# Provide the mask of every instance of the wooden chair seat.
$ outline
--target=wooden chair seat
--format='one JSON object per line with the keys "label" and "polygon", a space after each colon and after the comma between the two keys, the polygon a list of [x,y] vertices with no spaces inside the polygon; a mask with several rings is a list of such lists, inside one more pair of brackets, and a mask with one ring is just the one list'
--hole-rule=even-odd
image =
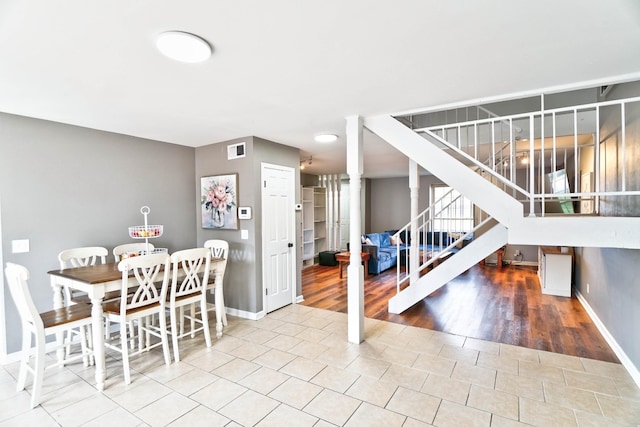
{"label": "wooden chair seat", "polygon": [[77,304],[75,305],[69,306],[40,313],[40,316],[43,322],[44,328],[50,328],[74,322],[91,316],[91,307],[83,304]]}
{"label": "wooden chair seat", "polygon": [[[116,314],[120,314],[120,299],[116,299],[118,300],[111,301],[103,304],[103,312],[106,313]],[[159,303],[155,303],[153,304],[147,305],[143,307],[132,308],[126,310],[126,314],[129,315],[138,313],[144,310],[157,310]],[[128,298],[129,301],[132,298]]]}

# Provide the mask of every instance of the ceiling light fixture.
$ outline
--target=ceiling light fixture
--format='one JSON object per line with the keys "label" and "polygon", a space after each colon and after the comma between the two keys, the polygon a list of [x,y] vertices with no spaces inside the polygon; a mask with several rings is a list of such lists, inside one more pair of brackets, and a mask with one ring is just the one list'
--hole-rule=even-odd
{"label": "ceiling light fixture", "polygon": [[315,141],[321,143],[328,143],[335,142],[338,138],[338,136],[334,134],[320,134],[315,136]]}
{"label": "ceiling light fixture", "polygon": [[161,53],[170,58],[180,62],[193,63],[202,62],[208,59],[212,52],[211,47],[205,40],[195,35],[189,33],[177,31],[169,31],[159,34],[156,41],[156,46]]}
{"label": "ceiling light fixture", "polygon": [[300,165],[300,170],[304,170],[306,166],[307,165],[311,165],[312,163],[312,156],[309,157],[309,158],[305,160],[306,159],[301,160]]}

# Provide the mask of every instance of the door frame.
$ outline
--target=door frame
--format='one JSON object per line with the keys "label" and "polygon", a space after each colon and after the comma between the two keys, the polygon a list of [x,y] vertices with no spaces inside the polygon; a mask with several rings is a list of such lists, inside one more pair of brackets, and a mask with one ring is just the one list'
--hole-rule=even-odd
{"label": "door frame", "polygon": [[[290,209],[295,214],[291,216],[292,220],[289,226],[294,245],[290,272],[292,281],[292,288],[291,303],[294,304],[297,302],[297,289],[298,285],[297,281],[298,247],[297,243],[298,239],[296,232],[296,219],[295,210],[296,192],[295,169],[291,167],[265,162],[261,162],[261,168],[260,181],[263,182],[265,169],[276,169],[287,173],[290,181],[289,191],[291,196],[291,204]],[[264,185],[260,185],[261,193],[261,219],[262,223],[261,232],[261,259],[262,265],[261,269],[262,279],[262,287],[263,305],[262,309],[265,316],[268,313],[266,293],[267,287],[264,279],[265,275],[265,267],[266,263],[264,246],[265,236],[264,228],[265,218],[264,205],[263,200],[265,189]]]}

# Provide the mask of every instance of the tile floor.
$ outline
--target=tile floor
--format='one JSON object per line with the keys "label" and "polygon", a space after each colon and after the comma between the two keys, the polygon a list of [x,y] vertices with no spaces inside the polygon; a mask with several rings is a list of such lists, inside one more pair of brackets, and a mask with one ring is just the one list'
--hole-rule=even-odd
{"label": "tile floor", "polygon": [[381,321],[366,319],[366,341],[359,345],[349,344],[346,339],[346,314],[292,304],[257,322],[230,317],[224,336],[207,349],[199,337],[181,342],[181,362],[165,366],[159,350],[133,358],[132,384],[124,386],[120,361],[109,355],[107,363],[109,375],[104,393],[97,392],[93,385],[93,370],[80,364],[49,372],[45,380],[41,407],[29,410],[29,390],[15,393],[16,363],[0,368],[0,426],[226,426],[453,426],[635,426],[640,424],[640,391],[624,368],[619,365],[489,342]]}

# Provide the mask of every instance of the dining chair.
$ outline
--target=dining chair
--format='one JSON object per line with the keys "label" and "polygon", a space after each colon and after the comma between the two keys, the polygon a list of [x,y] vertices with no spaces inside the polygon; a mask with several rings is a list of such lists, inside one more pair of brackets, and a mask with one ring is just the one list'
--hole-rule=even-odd
{"label": "dining chair", "polygon": [[[58,254],[58,258],[60,265],[60,269],[73,268],[95,265],[98,260],[105,265],[108,252],[105,247],[95,247],[82,247],[67,249],[62,251]],[[64,287],[66,303],[68,305],[75,303],[91,303],[85,293],[79,292],[73,292],[68,287]]]}
{"label": "dining chair", "polygon": [[122,255],[129,252],[134,252],[151,250],[155,249],[154,245],[150,243],[148,245],[145,243],[129,243],[125,244],[122,244],[115,247],[112,252],[116,263],[122,260]]}
{"label": "dining chair", "polygon": [[[203,332],[207,347],[211,347],[211,341],[208,318],[206,294],[208,279],[210,271],[210,251],[206,248],[194,248],[175,252],[171,255],[172,269],[172,278],[169,295],[169,306],[171,327],[170,332],[172,339],[174,358],[176,362],[180,361],[178,340],[188,335],[194,337],[196,332]],[[188,333],[184,333],[184,326],[185,320],[190,320],[191,328]],[[199,317],[195,312],[194,307],[196,303],[200,305]],[[192,307],[189,315],[183,314],[186,306]],[[199,328],[194,327],[196,323],[200,324]],[[180,327],[177,326],[180,321]]]}
{"label": "dining chair", "polygon": [[[86,345],[86,337],[80,338],[81,353],[47,365],[45,363],[46,354],[71,343],[62,342],[55,346],[46,346],[46,335],[66,336],[70,341],[73,334],[59,334],[76,328],[81,335],[85,329],[91,327],[91,307],[84,304],[77,304],[41,313],[37,311],[29,290],[28,282],[30,278],[30,272],[24,266],[7,262],[5,271],[11,295],[18,310],[20,316],[22,328],[22,343],[20,367],[17,384],[17,391],[25,390],[27,373],[31,373],[34,377],[31,401],[31,408],[36,407],[40,402],[40,397],[45,370],[84,358],[86,363],[87,358],[92,352]],[[32,335],[35,341],[35,350],[33,367],[30,362],[32,350]]]}
{"label": "dining chair", "polygon": [[[162,345],[165,363],[170,365],[170,355],[165,312],[171,265],[169,255],[162,253],[126,258],[118,263],[118,269],[122,272],[121,299],[103,303],[104,318],[111,322],[118,323],[120,327],[120,346],[113,340],[105,341],[105,346],[122,354],[123,367],[126,385],[131,383],[129,364],[129,357]],[[127,325],[136,319],[142,332],[158,337],[160,341],[151,345],[142,346],[137,350],[129,350],[129,339],[135,340],[135,335],[127,333]],[[159,327],[143,320],[154,314],[158,314]],[[159,281],[163,284],[159,288],[154,284]]]}
{"label": "dining chair", "polygon": [[[229,244],[227,241],[219,239],[212,239],[204,242],[204,247],[210,249],[212,258],[221,258],[222,261],[211,262],[211,270],[208,288],[209,292],[219,293],[219,299],[221,303],[221,307],[216,308],[221,312],[222,322],[225,327],[228,324],[226,315],[226,311],[224,301],[223,284],[229,253]],[[209,310],[215,308],[215,304],[208,304]]]}
{"label": "dining chair", "polygon": [[[62,250],[58,255],[58,259],[60,264],[60,269],[82,267],[91,265],[95,265],[98,261],[105,265],[108,252],[106,248],[97,246],[91,247],[79,247]],[[74,291],[67,286],[63,286],[65,301],[65,305],[69,306],[73,304],[81,303],[90,305],[91,301],[85,292],[78,291]],[[89,344],[92,340],[92,335],[91,327],[87,327],[86,334]],[[111,295],[105,295],[105,299],[117,297],[117,295],[113,294]],[[70,350],[70,347],[67,347],[67,354]]]}

